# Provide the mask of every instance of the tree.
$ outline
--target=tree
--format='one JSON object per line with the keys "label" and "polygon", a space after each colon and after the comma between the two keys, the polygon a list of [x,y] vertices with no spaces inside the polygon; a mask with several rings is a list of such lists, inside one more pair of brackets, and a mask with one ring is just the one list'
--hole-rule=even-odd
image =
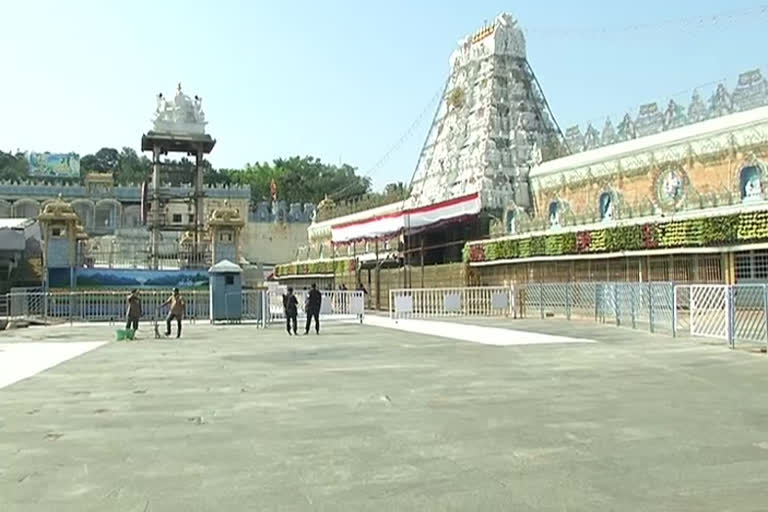
{"label": "tree", "polygon": [[389,197],[396,198],[405,198],[410,192],[409,188],[405,186],[403,182],[396,182],[387,184],[384,189],[384,195]]}
{"label": "tree", "polygon": [[139,156],[132,148],[127,147],[123,147],[118,159],[118,170],[115,176],[115,181],[122,185],[135,184],[139,184],[147,180],[151,173],[151,161],[144,155]]}
{"label": "tree", "polygon": [[[271,200],[270,185],[274,179],[277,186],[278,198],[289,203],[319,202],[327,195],[339,199],[350,199],[360,197],[370,191],[370,180],[366,177],[357,176],[355,168],[346,164],[339,166],[325,164],[319,159],[312,157],[300,157],[296,156],[287,159],[279,158],[270,163],[247,164],[243,170],[226,170],[227,179],[221,176],[216,178],[230,184],[245,185],[251,187],[251,195],[254,202]],[[220,174],[225,170],[219,170]]]}
{"label": "tree", "polygon": [[91,172],[110,172],[114,173],[118,170],[120,159],[120,154],[115,148],[104,148],[100,149],[95,155],[86,155],[81,160],[81,174]]}
{"label": "tree", "polygon": [[29,169],[29,165],[25,155],[20,152],[15,154],[0,152],[0,180],[21,181],[28,178]]}

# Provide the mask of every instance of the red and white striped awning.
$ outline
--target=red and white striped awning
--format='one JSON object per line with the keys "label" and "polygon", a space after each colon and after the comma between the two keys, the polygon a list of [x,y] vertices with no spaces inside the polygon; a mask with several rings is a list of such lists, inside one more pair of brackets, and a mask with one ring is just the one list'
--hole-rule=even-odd
{"label": "red and white striped awning", "polygon": [[407,228],[408,231],[426,228],[431,225],[454,219],[479,214],[481,207],[481,203],[478,192],[470,195],[452,199],[430,205],[408,209],[360,220],[332,226],[331,231],[332,244],[344,244],[364,240],[389,238],[398,234]]}

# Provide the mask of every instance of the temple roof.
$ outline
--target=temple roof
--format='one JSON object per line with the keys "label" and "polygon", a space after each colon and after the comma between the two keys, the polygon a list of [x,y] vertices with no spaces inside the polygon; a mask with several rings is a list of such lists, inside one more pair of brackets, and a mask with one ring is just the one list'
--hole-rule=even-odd
{"label": "temple roof", "polygon": [[709,120],[660,133],[611,145],[572,155],[543,163],[531,170],[530,175],[531,180],[557,173],[600,163],[633,154],[643,153],[659,148],[683,142],[712,137],[720,133],[731,131],[738,128],[746,128],[768,122],[768,107],[762,107]]}
{"label": "temple roof", "polygon": [[230,206],[228,200],[225,200],[224,205],[213,210],[209,217],[208,224],[211,226],[228,226],[235,227],[239,226],[242,227],[245,223],[242,217],[241,217],[239,209]]}
{"label": "temple roof", "polygon": [[38,216],[38,220],[43,221],[55,221],[78,222],[79,218],[70,203],[63,200],[61,194],[59,194],[58,198],[45,205],[42,213]]}

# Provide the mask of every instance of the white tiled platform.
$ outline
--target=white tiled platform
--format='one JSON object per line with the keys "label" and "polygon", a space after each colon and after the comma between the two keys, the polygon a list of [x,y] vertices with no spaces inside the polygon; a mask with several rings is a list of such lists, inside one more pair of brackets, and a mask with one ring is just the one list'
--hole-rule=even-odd
{"label": "white tiled platform", "polygon": [[552,335],[502,328],[473,325],[451,322],[412,319],[404,320],[394,320],[387,317],[370,315],[365,317],[364,324],[374,326],[400,330],[420,334],[430,335],[488,345],[503,346],[535,345],[581,343],[595,343],[595,340]]}
{"label": "white tiled platform", "polygon": [[0,389],[37,374],[45,370],[97,348],[104,344],[103,342],[78,342],[56,343],[52,342],[40,343],[32,342],[28,343],[20,343],[0,344]]}

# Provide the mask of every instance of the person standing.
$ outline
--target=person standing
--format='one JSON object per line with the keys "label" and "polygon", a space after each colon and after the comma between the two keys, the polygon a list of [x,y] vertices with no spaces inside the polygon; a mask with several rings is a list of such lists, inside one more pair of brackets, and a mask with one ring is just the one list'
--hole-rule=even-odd
{"label": "person standing", "polygon": [[298,300],[293,291],[293,288],[289,287],[286,294],[283,297],[284,312],[286,317],[286,327],[289,335],[293,334],[297,336]]}
{"label": "person standing", "polygon": [[[363,302],[364,308],[367,306],[368,302],[368,292],[364,285],[363,284],[362,280],[359,280],[356,289],[356,291],[364,293],[363,294]],[[362,315],[361,318],[362,320]]]}
{"label": "person standing", "polygon": [[126,325],[126,330],[131,329],[135,331],[138,330],[139,320],[142,314],[141,301],[138,290],[137,289],[133,289],[127,298]]}
{"label": "person standing", "polygon": [[166,336],[171,336],[171,322],[174,318],[177,323],[177,338],[180,338],[182,327],[182,321],[185,310],[185,302],[178,289],[174,287],[172,295],[164,302],[163,306],[168,305],[170,306],[168,314],[166,318]]}
{"label": "person standing", "polygon": [[305,335],[309,334],[312,320],[314,317],[315,323],[315,328],[316,334],[319,334],[319,317],[322,301],[322,295],[317,289],[316,284],[313,283],[308,294],[306,308],[307,317],[305,329]]}

